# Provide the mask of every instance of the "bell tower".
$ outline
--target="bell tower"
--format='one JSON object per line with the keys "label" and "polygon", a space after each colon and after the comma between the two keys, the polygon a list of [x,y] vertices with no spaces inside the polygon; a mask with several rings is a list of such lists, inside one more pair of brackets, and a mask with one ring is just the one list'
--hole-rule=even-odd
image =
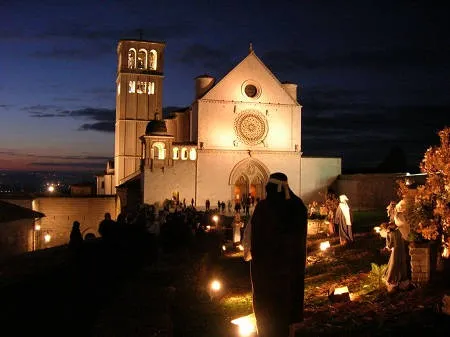
{"label": "bell tower", "polygon": [[115,174],[115,187],[124,182],[125,178],[139,170],[142,153],[140,137],[145,134],[146,127],[150,120],[162,115],[162,94],[164,55],[165,43],[140,40],[120,40],[117,48],[118,62],[116,85],[116,111],[115,134],[114,166]]}

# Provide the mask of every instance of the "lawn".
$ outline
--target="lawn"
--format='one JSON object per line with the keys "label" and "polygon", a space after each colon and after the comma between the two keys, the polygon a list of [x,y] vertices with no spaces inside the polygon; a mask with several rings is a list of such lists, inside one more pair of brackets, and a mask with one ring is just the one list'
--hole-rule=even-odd
{"label": "lawn", "polygon": [[[354,216],[359,226],[355,238],[355,243],[352,247],[346,248],[339,246],[338,238],[328,238],[321,236],[310,237],[308,244],[308,255],[305,282],[305,319],[298,332],[298,336],[371,336],[402,335],[417,332],[425,333],[429,336],[447,334],[450,327],[449,316],[438,313],[443,294],[450,294],[450,285],[438,277],[428,286],[420,287],[407,291],[388,294],[384,286],[379,287],[379,276],[371,271],[371,264],[381,265],[387,263],[389,256],[381,251],[386,242],[372,231],[367,231],[380,222],[376,219],[384,220],[379,213]],[[236,327],[230,323],[231,320],[252,313],[251,288],[249,273],[249,263],[244,261],[240,252],[233,251],[224,253],[215,263],[209,264],[204,261],[198,261],[195,267],[185,273],[191,278],[179,284],[173,317],[176,336],[238,336]],[[331,303],[328,297],[328,291],[333,286],[338,287],[345,286],[349,288],[351,303]],[[218,296],[210,296],[207,283],[214,278],[219,278],[223,283],[223,289]],[[332,247],[324,252],[319,250],[320,241],[329,240]],[[196,292],[192,292],[192,287],[195,283]]]}

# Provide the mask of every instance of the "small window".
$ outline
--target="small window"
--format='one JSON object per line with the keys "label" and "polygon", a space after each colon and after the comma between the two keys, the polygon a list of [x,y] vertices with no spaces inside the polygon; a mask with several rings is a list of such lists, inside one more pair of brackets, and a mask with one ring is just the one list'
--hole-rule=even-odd
{"label": "small window", "polygon": [[180,156],[179,151],[179,150],[176,146],[174,149],[173,147],[173,158],[174,160],[178,160],[179,158],[179,154]]}
{"label": "small window", "polygon": [[147,88],[148,86],[148,95],[153,95],[155,90],[155,83],[153,82],[149,82]]}
{"label": "small window", "polygon": [[152,70],[156,70],[157,68],[157,52],[155,50],[151,50],[149,54],[149,69]]}
{"label": "small window", "polygon": [[135,69],[136,67],[136,50],[134,48],[130,48],[128,52],[128,68],[131,69]]}
{"label": "small window", "polygon": [[196,160],[196,150],[195,148],[191,148],[189,152],[189,159],[192,160]]}
{"label": "small window", "polygon": [[181,159],[183,160],[187,160],[188,158],[188,153],[187,148],[182,148],[181,153]]}
{"label": "small window", "polygon": [[129,93],[135,93],[136,91],[136,82],[134,81],[129,81]]}

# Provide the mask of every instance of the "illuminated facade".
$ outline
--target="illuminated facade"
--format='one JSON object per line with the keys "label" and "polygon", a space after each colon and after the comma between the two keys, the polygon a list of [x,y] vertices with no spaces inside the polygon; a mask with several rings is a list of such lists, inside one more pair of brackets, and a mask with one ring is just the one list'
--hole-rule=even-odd
{"label": "illuminated facade", "polygon": [[297,100],[297,84],[281,83],[252,50],[238,65],[219,81],[207,75],[197,77],[195,81],[195,95],[193,104],[162,119],[162,102],[163,56],[164,44],[144,41],[126,41],[119,42],[118,53],[118,64],[114,178],[115,186],[125,191],[132,182],[139,181],[141,202],[151,204],[175,197],[188,202],[193,198],[197,205],[203,206],[207,198],[213,203],[219,201],[237,201],[249,195],[258,198],[264,198],[264,187],[271,172],[281,171],[287,174],[291,190],[306,198],[323,191],[341,172],[341,158],[302,158],[301,129],[301,106]]}

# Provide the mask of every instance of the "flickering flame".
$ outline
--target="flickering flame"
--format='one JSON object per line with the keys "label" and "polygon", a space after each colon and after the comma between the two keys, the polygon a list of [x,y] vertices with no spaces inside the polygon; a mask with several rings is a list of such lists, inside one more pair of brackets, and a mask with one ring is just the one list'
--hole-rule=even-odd
{"label": "flickering flame", "polygon": [[321,242],[320,245],[320,250],[323,251],[328,250],[326,249],[330,248],[330,242],[328,241],[324,241],[326,242]]}
{"label": "flickering flame", "polygon": [[442,254],[442,257],[446,258],[450,258],[448,257],[450,256],[448,247],[444,247]]}
{"label": "flickering flame", "polygon": [[335,288],[334,293],[334,295],[340,295],[345,293],[349,293],[349,290],[347,286],[343,286],[345,287]]}
{"label": "flickering flame", "polygon": [[239,335],[243,337],[249,336],[256,332],[256,319],[254,313],[251,314],[246,316],[240,317],[231,321],[231,323],[237,325],[238,327]]}

